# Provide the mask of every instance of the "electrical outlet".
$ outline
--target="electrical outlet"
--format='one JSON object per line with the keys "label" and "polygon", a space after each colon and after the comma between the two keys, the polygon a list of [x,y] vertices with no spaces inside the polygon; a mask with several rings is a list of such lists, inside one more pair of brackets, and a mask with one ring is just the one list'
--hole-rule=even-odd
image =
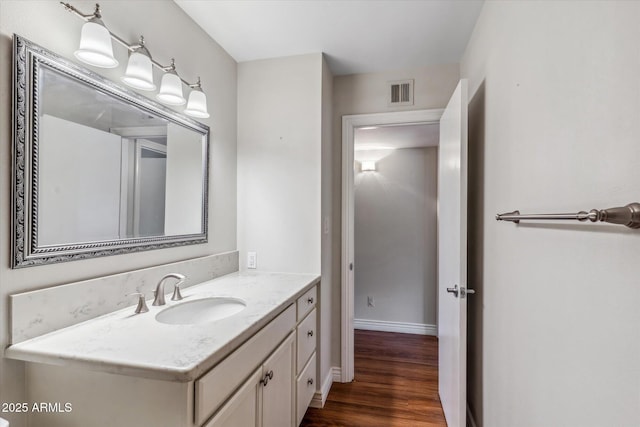
{"label": "electrical outlet", "polygon": [[368,307],[375,307],[375,302],[373,297],[372,296],[368,296],[367,299],[367,303]]}
{"label": "electrical outlet", "polygon": [[324,216],[323,227],[323,233],[325,234],[329,234],[330,228],[330,219],[327,215],[325,218]]}
{"label": "electrical outlet", "polygon": [[257,252],[253,251],[247,253],[247,268],[252,269],[256,269],[257,267]]}

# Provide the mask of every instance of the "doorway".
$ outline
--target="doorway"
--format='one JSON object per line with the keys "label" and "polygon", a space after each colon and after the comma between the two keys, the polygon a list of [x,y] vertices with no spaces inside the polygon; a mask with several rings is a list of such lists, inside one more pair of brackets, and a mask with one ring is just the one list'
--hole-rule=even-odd
{"label": "doorway", "polygon": [[[443,109],[399,112],[344,116],[343,118],[342,205],[342,265],[341,272],[342,276],[341,361],[341,382],[351,382],[354,377],[354,331],[355,309],[355,278],[354,274],[355,236],[354,218],[355,210],[355,175],[354,166],[356,159],[356,135],[374,128],[390,128],[396,126],[438,125]],[[376,167],[370,162],[375,162],[374,158],[367,159],[359,158],[360,168],[367,168]]]}
{"label": "doorway", "polygon": [[438,158],[439,124],[419,123],[361,127],[355,130],[354,139],[355,160],[354,185],[354,329],[361,330],[428,335],[437,336],[437,166]]}

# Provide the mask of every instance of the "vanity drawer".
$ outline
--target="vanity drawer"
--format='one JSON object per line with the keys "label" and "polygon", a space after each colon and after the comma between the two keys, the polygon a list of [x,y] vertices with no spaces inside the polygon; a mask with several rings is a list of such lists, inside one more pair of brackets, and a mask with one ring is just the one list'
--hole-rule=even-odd
{"label": "vanity drawer", "polygon": [[297,321],[300,322],[306,315],[310,311],[315,307],[317,299],[317,286],[314,286],[297,300]]}
{"label": "vanity drawer", "polygon": [[316,355],[314,353],[303,371],[297,379],[296,386],[297,403],[296,416],[297,421],[296,425],[300,425],[301,422],[316,390]]}
{"label": "vanity drawer", "polygon": [[266,358],[273,349],[279,343],[295,328],[296,320],[296,310],[293,304],[284,311],[241,346],[199,379],[195,381],[195,420],[197,425],[201,425],[227,398]]}
{"label": "vanity drawer", "polygon": [[316,309],[313,309],[309,315],[297,326],[297,364],[296,373],[300,372],[313,352],[315,351],[316,345],[317,330],[316,315]]}

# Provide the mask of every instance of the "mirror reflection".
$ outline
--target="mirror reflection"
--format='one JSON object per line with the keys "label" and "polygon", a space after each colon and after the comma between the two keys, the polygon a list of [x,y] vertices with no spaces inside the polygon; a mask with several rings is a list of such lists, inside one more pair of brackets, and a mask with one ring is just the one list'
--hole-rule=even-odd
{"label": "mirror reflection", "polygon": [[74,63],[15,34],[13,42],[13,107],[12,228],[11,267],[19,268],[186,245],[207,243],[208,238],[208,159],[209,127],[172,110]]}
{"label": "mirror reflection", "polygon": [[38,247],[149,237],[187,235],[204,233],[203,217],[205,196],[206,162],[206,138],[202,133],[152,113],[45,65],[38,67],[39,104],[37,122],[38,133],[37,226]]}

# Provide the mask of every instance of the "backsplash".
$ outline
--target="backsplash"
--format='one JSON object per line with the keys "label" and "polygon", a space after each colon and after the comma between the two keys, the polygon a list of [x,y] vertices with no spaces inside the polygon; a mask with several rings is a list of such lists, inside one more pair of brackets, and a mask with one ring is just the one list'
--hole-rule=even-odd
{"label": "backsplash", "polygon": [[10,343],[14,344],[78,323],[100,316],[125,307],[135,305],[137,297],[125,295],[134,292],[144,292],[147,299],[152,298],[156,284],[167,273],[180,273],[186,276],[182,289],[238,270],[238,251],[224,253],[107,276],[10,296],[11,312]]}

